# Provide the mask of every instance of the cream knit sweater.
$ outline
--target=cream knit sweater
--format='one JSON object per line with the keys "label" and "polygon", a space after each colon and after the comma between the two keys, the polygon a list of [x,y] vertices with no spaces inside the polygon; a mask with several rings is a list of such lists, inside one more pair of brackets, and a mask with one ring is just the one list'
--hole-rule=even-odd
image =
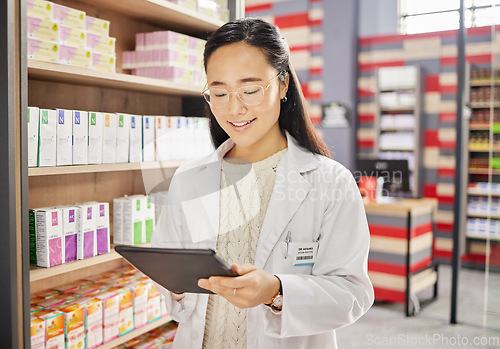
{"label": "cream knit sweater", "polygon": [[[261,228],[275,183],[276,169],[286,150],[285,149],[261,161],[249,164],[237,163],[222,160],[221,175],[219,231],[216,249],[217,254],[229,263],[246,264],[253,264]],[[240,309],[234,306],[224,298],[217,295],[210,295],[207,308],[203,348],[246,348],[247,331],[246,324],[247,309]]]}

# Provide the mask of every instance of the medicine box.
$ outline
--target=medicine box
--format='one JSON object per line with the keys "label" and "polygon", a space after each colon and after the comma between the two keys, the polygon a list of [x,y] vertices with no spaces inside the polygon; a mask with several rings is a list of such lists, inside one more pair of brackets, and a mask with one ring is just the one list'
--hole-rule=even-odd
{"label": "medicine box", "polygon": [[45,20],[52,20],[53,14],[53,6],[52,2],[47,1],[43,0],[27,0],[27,15],[32,17],[36,17]]}
{"label": "medicine box", "polygon": [[46,348],[57,349],[65,349],[65,314],[59,311],[51,309],[46,309],[36,312],[35,314],[38,318],[42,319],[45,323],[45,328]]}
{"label": "medicine box", "polygon": [[96,218],[96,209],[95,204],[87,204],[76,204],[81,209],[79,210],[78,227],[77,254],[77,259],[82,259],[95,256],[95,252]]}
{"label": "medicine box", "polygon": [[38,166],[56,166],[56,145],[57,115],[55,110],[42,109],[40,110],[39,131],[39,143],[38,162]]}
{"label": "medicine box", "polygon": [[84,165],[88,164],[88,112],[84,111],[73,111],[73,138],[72,142],[73,164],[76,165]]}
{"label": "medicine box", "polygon": [[60,24],[72,27],[78,29],[85,30],[85,16],[86,16],[85,12],[77,10],[72,8],[57,4],[53,4],[53,19]]}
{"label": "medicine box", "polygon": [[154,322],[155,321],[161,318],[161,313],[160,306],[161,302],[160,298],[160,294],[157,290],[152,282],[149,283],[148,294],[148,306],[147,310],[148,318],[148,323]]}
{"label": "medicine box", "polygon": [[73,348],[85,348],[85,307],[77,303],[73,303],[60,308],[58,309],[65,314],[65,336],[66,348],[70,349]]}
{"label": "medicine box", "polygon": [[36,237],[37,259],[37,265],[41,267],[50,267],[61,264],[63,263],[62,252],[62,240],[63,236],[61,210],[54,208],[46,208],[42,209],[37,209],[35,218],[36,222]]}
{"label": "medicine box", "polygon": [[130,131],[131,115],[125,114],[117,114],[117,123],[116,160],[117,163],[125,163],[129,161],[130,137]]}
{"label": "medicine box", "polygon": [[31,348],[34,349],[45,349],[45,321],[37,317],[32,316],[31,319]]}
{"label": "medicine box", "polygon": [[168,143],[168,134],[169,130],[168,123],[169,119],[165,116],[155,116],[155,137],[156,159],[159,161],[163,161],[168,160],[168,154],[169,150]]}
{"label": "medicine box", "polygon": [[154,230],[155,224],[155,204],[151,202],[150,197],[146,196],[142,198],[141,204],[143,211],[143,220],[144,224],[143,227],[145,234],[145,242],[150,242]]}
{"label": "medicine box", "polygon": [[59,44],[59,63],[77,67],[86,68],[90,69],[92,66],[92,54],[90,50],[84,47],[80,47],[69,45],[63,44]]}
{"label": "medicine box", "polygon": [[110,22],[106,20],[86,15],[86,30],[88,33],[92,33],[97,34],[104,36],[109,36],[109,32]]}
{"label": "medicine box", "polygon": [[108,55],[102,54],[98,52],[93,52],[92,55],[92,68],[95,70],[105,72],[110,72],[112,73],[116,72],[116,58],[114,54],[112,55]]}
{"label": "medicine box", "polygon": [[102,164],[103,142],[104,120],[104,116],[102,113],[94,112],[89,112],[88,129],[88,164]]}
{"label": "medicine box", "polygon": [[27,50],[28,58],[34,60],[49,62],[53,63],[58,62],[59,58],[59,45],[55,42],[48,41],[32,38],[28,38],[27,43]]}
{"label": "medicine box", "polygon": [[134,317],[133,313],[134,305],[134,293],[131,288],[119,287],[115,287],[108,290],[109,291],[116,292],[119,296],[119,335],[122,336],[134,330]]}
{"label": "medicine box", "polygon": [[57,42],[59,35],[59,28],[58,24],[51,20],[34,17],[27,15],[27,26],[28,38],[33,38],[48,41]]}
{"label": "medicine box", "polygon": [[103,343],[103,303],[100,299],[93,297],[85,297],[74,301],[81,305],[85,308],[85,344],[84,348],[91,349],[95,348],[99,346]]}
{"label": "medicine box", "polygon": [[113,113],[104,113],[104,121],[103,138],[102,163],[116,163],[116,153],[117,131],[117,115]]}
{"label": "medicine box", "polygon": [[97,298],[103,301],[103,343],[106,343],[110,341],[119,336],[119,297],[118,293],[114,292],[105,291],[96,295],[96,299]]}
{"label": "medicine box", "polygon": [[126,198],[114,198],[113,203],[113,243],[116,245],[123,244],[123,208]]}
{"label": "medicine box", "polygon": [[77,259],[78,233],[79,226],[78,222],[78,218],[80,214],[80,208],[75,206],[61,206],[60,209],[61,209],[63,224],[63,234],[64,238],[63,247],[64,253],[63,257],[65,262],[69,262],[73,261]]}
{"label": "medicine box", "polygon": [[106,55],[115,55],[115,48],[116,38],[111,37],[88,32],[86,38],[86,47],[94,52]]}
{"label": "medicine box", "polygon": [[57,156],[56,165],[59,166],[68,165],[72,165],[72,126],[73,112],[70,110],[58,109],[56,110],[57,116],[57,128],[56,133],[57,137],[56,148],[56,158]]}
{"label": "medicine box", "polygon": [[81,287],[81,283],[79,282],[74,282],[65,284],[58,286],[55,288],[61,292],[63,293],[61,294],[68,293],[72,293],[77,290]]}
{"label": "medicine box", "polygon": [[39,108],[35,107],[28,107],[27,115],[28,123],[27,131],[28,133],[28,167],[37,167],[38,149],[38,144],[39,122]]}
{"label": "medicine box", "polygon": [[147,309],[149,284],[144,282],[136,281],[132,281],[124,286],[129,287],[134,290],[134,325],[136,329],[146,325],[148,322]]}
{"label": "medicine box", "polygon": [[98,210],[96,220],[96,254],[98,255],[110,252],[110,240],[109,207],[109,203],[105,202],[101,202],[97,204]]}
{"label": "medicine box", "polygon": [[142,162],[142,117],[139,115],[130,115],[130,123],[129,136],[130,140],[129,143],[130,147],[129,148],[129,163],[135,163]]}
{"label": "medicine box", "polygon": [[143,126],[142,130],[143,146],[142,144],[143,150],[143,162],[151,161],[155,161],[155,120],[155,116],[143,116]]}
{"label": "medicine box", "polygon": [[86,43],[86,35],[85,31],[81,29],[77,29],[73,27],[64,25],[59,25],[58,32],[58,40],[59,44],[63,45],[67,45],[71,46],[84,48]]}
{"label": "medicine box", "polygon": [[145,232],[143,228],[143,213],[142,209],[143,205],[143,197],[138,195],[139,196],[135,196],[127,197],[123,202],[123,239],[122,243],[128,245],[136,245],[141,244],[145,242]]}

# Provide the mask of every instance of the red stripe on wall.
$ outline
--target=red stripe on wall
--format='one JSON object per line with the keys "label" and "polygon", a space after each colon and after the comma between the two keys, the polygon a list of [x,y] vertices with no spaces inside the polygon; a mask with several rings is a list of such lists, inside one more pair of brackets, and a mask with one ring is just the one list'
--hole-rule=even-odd
{"label": "red stripe on wall", "polygon": [[439,230],[447,232],[453,232],[453,224],[445,223],[436,223],[436,228]]}
{"label": "red stripe on wall", "polygon": [[423,196],[425,197],[436,198],[437,196],[437,185],[435,184],[425,184],[423,190]]}
{"label": "red stripe on wall", "polygon": [[[408,234],[406,227],[399,227],[383,225],[369,224],[370,235],[374,235],[378,236],[395,238],[406,239]],[[415,237],[425,234],[432,230],[432,222],[428,222],[430,223],[425,223],[416,227],[412,228],[410,232],[410,237],[414,238]]]}
{"label": "red stripe on wall", "polygon": [[456,122],[456,113],[441,113],[440,112],[439,117],[440,122]]}
{"label": "red stripe on wall", "polygon": [[323,1],[324,0],[308,0],[312,3],[319,3]]}
{"label": "red stripe on wall", "polygon": [[450,169],[449,168],[443,169],[444,168],[439,169],[438,167],[438,176],[443,177],[454,177],[455,175],[455,170],[454,168]]}
{"label": "red stripe on wall", "polygon": [[319,76],[317,75],[322,75],[323,73],[323,68],[311,68],[309,71],[310,75]]}
{"label": "red stripe on wall", "polygon": [[439,76],[440,75],[427,75],[426,78],[426,86],[425,91],[428,92],[438,92],[440,91]]}
{"label": "red stripe on wall", "polygon": [[293,52],[299,51],[310,50],[310,45],[308,44],[306,45],[300,45],[290,46],[290,51]]}
{"label": "red stripe on wall", "polygon": [[314,125],[318,125],[321,124],[321,117],[310,117],[311,121]]}
{"label": "red stripe on wall", "polygon": [[359,70],[362,71],[371,71],[381,67],[400,66],[404,66],[406,62],[402,61],[390,61],[386,62],[380,62],[363,64],[359,64]]}
{"label": "red stripe on wall", "polygon": [[263,4],[251,6],[246,6],[245,8],[245,12],[247,13],[254,12],[258,12],[262,11],[271,10],[273,6],[273,4],[271,3],[265,3],[267,4]]}
{"label": "red stripe on wall", "polygon": [[384,288],[374,287],[375,299],[381,301],[397,302],[401,303],[405,303],[406,301],[406,294],[405,292],[387,289]]}
{"label": "red stripe on wall", "polygon": [[457,90],[457,86],[455,85],[441,85],[440,88],[439,92],[446,94],[456,94]]}
{"label": "red stripe on wall", "polygon": [[451,259],[452,257],[452,252],[450,251],[434,249],[434,253],[433,251],[434,257],[445,259]]}
{"label": "red stripe on wall", "polygon": [[466,56],[466,61],[473,64],[488,63],[492,63],[493,61],[493,55],[491,54],[485,54],[481,55],[470,55]]}
{"label": "red stripe on wall", "polygon": [[[405,264],[396,264],[377,261],[372,260],[368,260],[368,270],[373,271],[402,276],[406,276],[406,272],[407,272]],[[410,274],[416,271],[429,266],[432,262],[431,256],[411,265],[410,268]]]}
{"label": "red stripe on wall", "polygon": [[309,20],[309,25],[312,27],[318,27],[323,25],[323,19],[317,19],[315,20]]}
{"label": "red stripe on wall", "polygon": [[323,97],[323,93],[321,92],[317,92],[315,93],[309,93],[308,98],[308,99],[313,100],[321,100]]}
{"label": "red stripe on wall", "polygon": [[438,147],[439,145],[438,134],[438,130],[432,129],[427,129],[429,130],[425,130],[425,141],[424,143],[426,147]]}
{"label": "red stripe on wall", "polygon": [[439,143],[439,147],[442,149],[450,150],[454,150],[456,147],[456,141],[440,141]]}
{"label": "red stripe on wall", "polygon": [[453,195],[452,197],[446,196],[438,196],[437,198],[439,203],[442,204],[453,204],[455,199],[454,199]]}
{"label": "red stripe on wall", "polygon": [[456,66],[457,64],[457,57],[444,57],[440,59],[440,64],[443,66]]}
{"label": "red stripe on wall", "polygon": [[372,140],[358,140],[358,146],[359,148],[370,149],[374,147],[374,141]]}
{"label": "red stripe on wall", "polygon": [[363,124],[372,123],[374,123],[375,115],[371,114],[359,114],[358,117],[359,122]]}
{"label": "red stripe on wall", "polygon": [[286,28],[304,26],[308,26],[309,24],[309,16],[307,12],[302,12],[304,13],[299,13],[286,16],[279,16],[275,17],[275,23],[278,27],[282,28]]}
{"label": "red stripe on wall", "polygon": [[319,52],[323,50],[323,45],[324,47],[323,43],[318,43],[316,44],[311,44],[309,47],[312,52]]}
{"label": "red stripe on wall", "polygon": [[362,98],[374,97],[375,96],[375,92],[370,90],[362,89],[358,88],[358,96]]}
{"label": "red stripe on wall", "polygon": [[362,46],[367,46],[384,44],[393,43],[399,43],[407,39],[412,39],[433,37],[448,38],[452,38],[457,36],[457,30],[451,30],[447,31],[442,31],[438,32],[424,33],[405,35],[385,35],[368,37],[364,37],[359,39],[359,44]]}

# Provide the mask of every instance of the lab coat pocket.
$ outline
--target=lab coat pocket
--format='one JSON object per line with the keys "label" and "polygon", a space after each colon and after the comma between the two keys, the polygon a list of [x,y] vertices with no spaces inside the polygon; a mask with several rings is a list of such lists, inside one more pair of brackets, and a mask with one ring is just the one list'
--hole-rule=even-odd
{"label": "lab coat pocket", "polygon": [[292,242],[288,243],[284,242],[279,242],[275,247],[273,251],[273,273],[307,274],[311,274],[313,264],[297,264],[296,260],[295,255],[299,249],[314,243],[310,243]]}

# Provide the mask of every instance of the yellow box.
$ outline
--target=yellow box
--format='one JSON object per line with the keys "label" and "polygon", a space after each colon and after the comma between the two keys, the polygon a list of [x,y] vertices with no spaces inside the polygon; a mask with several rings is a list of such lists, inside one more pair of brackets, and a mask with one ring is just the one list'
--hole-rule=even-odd
{"label": "yellow box", "polygon": [[67,45],[59,45],[59,63],[73,66],[77,67],[88,68],[90,69],[92,65],[92,56],[91,51],[85,48]]}
{"label": "yellow box", "polygon": [[85,309],[85,334],[86,332],[85,340],[86,342],[84,348],[91,349],[95,348],[99,346],[103,343],[103,304],[102,300],[96,298],[91,296],[78,299],[76,303],[82,305]]}
{"label": "yellow box", "polygon": [[92,66],[94,70],[106,72],[112,72],[112,73],[116,72],[116,57],[111,55],[104,55],[97,52],[93,52],[92,55]]}
{"label": "yellow box", "polygon": [[59,29],[59,25],[55,22],[51,20],[46,20],[35,17],[29,16],[27,18],[27,26],[28,38],[34,38],[47,41],[51,41],[55,42],[58,38]]}
{"label": "yellow box", "polygon": [[134,291],[130,288],[119,287],[115,287],[109,290],[118,293],[119,297],[119,335],[122,336],[134,330],[134,316],[133,312],[134,300]]}
{"label": "yellow box", "polygon": [[70,26],[76,29],[85,30],[85,19],[86,15],[84,11],[81,11],[61,5],[57,4],[53,4],[53,20],[60,24],[67,25],[65,26]]}
{"label": "yellow box", "polygon": [[32,38],[28,38],[27,43],[28,58],[30,59],[54,63],[58,61],[59,57],[59,45],[54,42],[46,41]]}
{"label": "yellow box", "polygon": [[65,334],[66,348],[71,349],[76,349],[85,348],[85,307],[76,303],[74,303],[60,308],[59,311],[60,311],[66,314],[65,319]]}
{"label": "yellow box", "polygon": [[97,298],[103,301],[103,343],[108,342],[119,336],[119,296],[116,292],[112,292],[108,290],[95,296]]}
{"label": "yellow box", "polygon": [[104,36],[109,36],[109,32],[110,22],[106,20],[101,19],[90,16],[86,16],[86,30],[87,32],[96,34]]}
{"label": "yellow box", "polygon": [[58,40],[59,44],[74,46],[84,48],[86,44],[86,33],[84,30],[64,25],[59,25],[58,36]]}
{"label": "yellow box", "polygon": [[148,323],[150,323],[157,320],[161,318],[161,313],[160,306],[161,302],[160,298],[160,294],[157,290],[152,282],[151,282],[147,285],[149,286],[148,291],[148,302],[147,309],[148,319]]}
{"label": "yellow box", "polygon": [[39,18],[45,20],[52,20],[53,14],[53,6],[52,2],[43,0],[27,0],[27,15],[30,16]]}
{"label": "yellow box", "polygon": [[34,348],[41,349],[45,348],[45,321],[37,317],[31,317],[31,348]]}
{"label": "yellow box", "polygon": [[41,319],[45,322],[45,329],[46,347],[53,349],[65,349],[65,343],[64,341],[65,337],[65,314],[59,311],[50,309],[45,309],[36,313],[36,316]]}
{"label": "yellow box", "polygon": [[106,55],[115,55],[115,47],[116,39],[112,37],[105,36],[88,32],[86,42],[87,48],[95,52],[100,53]]}

